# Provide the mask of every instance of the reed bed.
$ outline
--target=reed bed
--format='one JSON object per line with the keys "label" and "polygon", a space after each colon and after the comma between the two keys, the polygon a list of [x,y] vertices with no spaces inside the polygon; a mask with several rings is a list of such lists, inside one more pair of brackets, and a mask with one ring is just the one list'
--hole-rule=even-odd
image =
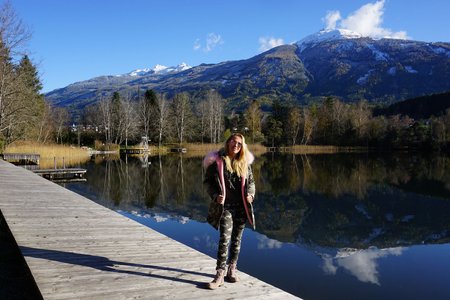
{"label": "reed bed", "polygon": [[[268,149],[274,148],[276,152],[284,152],[296,154],[329,154],[347,152],[363,152],[367,151],[367,147],[345,147],[329,145],[298,145],[286,147],[267,147],[263,145],[259,144],[248,144],[248,148],[253,154],[257,156],[262,155],[271,150]],[[203,156],[209,152],[217,150],[223,147],[223,143],[218,144],[187,144],[184,146],[187,150],[186,156],[192,157],[196,157]]]}
{"label": "reed bed", "polygon": [[296,146],[284,147],[283,151],[295,154],[328,154],[339,153],[360,152],[366,152],[368,148],[364,147],[348,147],[328,145],[294,145]]}
{"label": "reed bed", "polygon": [[19,153],[40,154],[40,162],[39,164],[41,169],[49,168],[58,167],[66,166],[65,167],[78,165],[90,159],[90,155],[87,149],[84,149],[72,146],[53,144],[42,144],[31,142],[16,142],[7,146],[4,152],[7,153]]}
{"label": "reed bed", "polygon": [[[208,152],[215,151],[219,150],[220,148],[224,147],[224,143],[214,144],[195,144],[191,143],[193,144],[185,144],[184,147],[188,151],[182,156],[189,157],[201,157],[205,156]],[[255,155],[261,155],[267,152],[267,150],[265,146],[258,144],[248,144],[248,147],[251,152]]]}

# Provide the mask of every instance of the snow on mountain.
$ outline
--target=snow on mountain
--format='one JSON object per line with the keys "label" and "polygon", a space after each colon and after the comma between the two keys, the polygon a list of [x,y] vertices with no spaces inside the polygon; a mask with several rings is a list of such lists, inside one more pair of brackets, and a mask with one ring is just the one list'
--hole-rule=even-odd
{"label": "snow on mountain", "polygon": [[153,73],[155,73],[156,74],[165,72],[168,68],[168,67],[158,64],[152,69]]}
{"label": "snow on mountain", "polygon": [[162,75],[184,71],[193,68],[185,63],[182,63],[177,66],[173,67],[169,67],[162,65],[159,64],[155,65],[152,69],[148,68],[140,69],[135,70],[126,74],[121,75],[117,75],[118,77],[125,76],[131,76],[133,77],[149,75]]}
{"label": "snow on mountain", "polygon": [[297,42],[297,44],[302,52],[307,46],[312,47],[317,44],[322,42],[331,40],[348,39],[352,39],[364,37],[359,33],[345,29],[325,29],[310,35]]}
{"label": "snow on mountain", "polygon": [[450,58],[450,51],[447,50],[441,47],[437,47],[430,45],[429,46],[430,48],[434,53],[439,54],[443,54]]}
{"label": "snow on mountain", "polygon": [[379,61],[388,61],[390,58],[388,54],[381,51],[377,49],[374,45],[370,44],[365,45],[371,50],[374,55],[376,60]]}
{"label": "snow on mountain", "polygon": [[182,63],[175,67],[167,67],[159,64],[155,66],[152,70],[154,73],[155,74],[163,75],[164,74],[179,72],[187,70],[191,68],[193,68],[185,63]]}
{"label": "snow on mountain", "polygon": [[[152,70],[148,68],[144,68],[146,69],[138,69],[131,72],[125,75],[132,76],[142,76],[147,74]],[[121,76],[123,75],[119,75],[117,76]]]}

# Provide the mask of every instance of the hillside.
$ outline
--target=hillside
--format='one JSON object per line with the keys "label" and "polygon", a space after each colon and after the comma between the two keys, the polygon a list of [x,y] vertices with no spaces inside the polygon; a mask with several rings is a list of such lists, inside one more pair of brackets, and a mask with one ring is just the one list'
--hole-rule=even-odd
{"label": "hillside", "polygon": [[450,108],[450,90],[449,92],[424,96],[406,100],[396,103],[384,108],[374,109],[374,115],[395,115],[397,114],[406,115],[417,120],[422,119],[427,119],[433,116],[440,116],[445,114],[446,110]]}
{"label": "hillside", "polygon": [[416,41],[392,39],[375,40],[370,38],[347,34],[337,31],[322,31],[291,45],[285,45],[277,47],[248,59],[222,62],[217,64],[203,64],[190,68],[175,68],[169,72],[132,72],[128,74],[115,76],[103,76],[72,84],[66,87],[49,92],[45,97],[55,105],[80,109],[104,97],[108,97],[115,91],[134,96],[147,89],[153,89],[158,92],[167,93],[169,97],[176,93],[186,91],[200,98],[207,90],[216,89],[223,97],[228,99],[231,107],[239,107],[244,105],[243,101],[268,96],[273,99],[303,103],[314,101],[317,97],[336,96],[346,103],[365,99],[371,102],[394,103],[405,99],[450,91],[450,43],[429,43]]}

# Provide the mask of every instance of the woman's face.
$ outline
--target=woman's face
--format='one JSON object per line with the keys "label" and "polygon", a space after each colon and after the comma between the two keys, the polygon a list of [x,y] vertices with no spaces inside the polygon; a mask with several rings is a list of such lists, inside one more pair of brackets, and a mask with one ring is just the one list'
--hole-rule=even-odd
{"label": "woman's face", "polygon": [[239,153],[239,152],[242,148],[242,138],[238,136],[234,136],[230,141],[228,145],[228,153],[234,155],[234,156]]}

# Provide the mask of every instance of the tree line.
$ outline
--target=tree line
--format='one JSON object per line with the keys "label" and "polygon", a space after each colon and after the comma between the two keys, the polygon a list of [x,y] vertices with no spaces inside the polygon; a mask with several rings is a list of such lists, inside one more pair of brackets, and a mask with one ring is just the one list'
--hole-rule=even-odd
{"label": "tree line", "polygon": [[95,104],[85,108],[80,119],[74,128],[68,109],[50,106],[41,92],[42,86],[36,66],[31,61],[24,46],[31,37],[30,32],[17,16],[10,2],[6,1],[0,7],[0,152],[6,145],[19,140],[30,140],[42,143],[51,142],[94,146],[95,141],[104,144],[127,145],[139,143],[143,137],[160,146],[164,143],[221,143],[233,132],[242,132],[250,143],[262,143],[268,146],[317,145],[361,146],[383,149],[407,148],[419,148],[450,149],[450,110],[439,116],[432,116],[424,120],[415,120],[405,115],[374,115],[374,107],[366,101],[347,103],[337,98],[329,97],[322,101],[306,105],[295,104],[275,98],[269,108],[265,103],[263,111],[259,100],[248,100],[244,110],[236,111],[215,89],[198,96],[187,93],[178,93],[171,97],[151,90],[140,91],[137,95],[114,93],[110,96],[104,96]]}
{"label": "tree line", "polygon": [[410,148],[419,149],[424,148],[447,149],[450,141],[450,110],[438,117],[433,116],[425,120],[416,120],[400,114],[390,116],[382,115],[374,115],[374,106],[365,101],[354,103],[345,103],[337,98],[329,97],[322,101],[307,105],[286,104],[278,100],[274,101],[268,111],[263,111],[258,100],[250,100],[245,110],[240,112],[227,108],[227,101],[217,91],[211,90],[201,98],[196,98],[186,92],[177,94],[171,98],[151,90],[147,90],[135,99],[128,95],[120,95],[117,91],[109,98],[103,99],[96,104],[86,108],[82,118],[83,128],[92,124],[101,129],[95,133],[85,133],[87,140],[100,139],[106,143],[128,145],[130,141],[135,144],[145,135],[153,144],[176,143],[181,145],[188,142],[199,143],[218,143],[224,141],[232,132],[242,132],[250,143],[261,143],[267,146],[322,145],[359,146],[386,149]]}

